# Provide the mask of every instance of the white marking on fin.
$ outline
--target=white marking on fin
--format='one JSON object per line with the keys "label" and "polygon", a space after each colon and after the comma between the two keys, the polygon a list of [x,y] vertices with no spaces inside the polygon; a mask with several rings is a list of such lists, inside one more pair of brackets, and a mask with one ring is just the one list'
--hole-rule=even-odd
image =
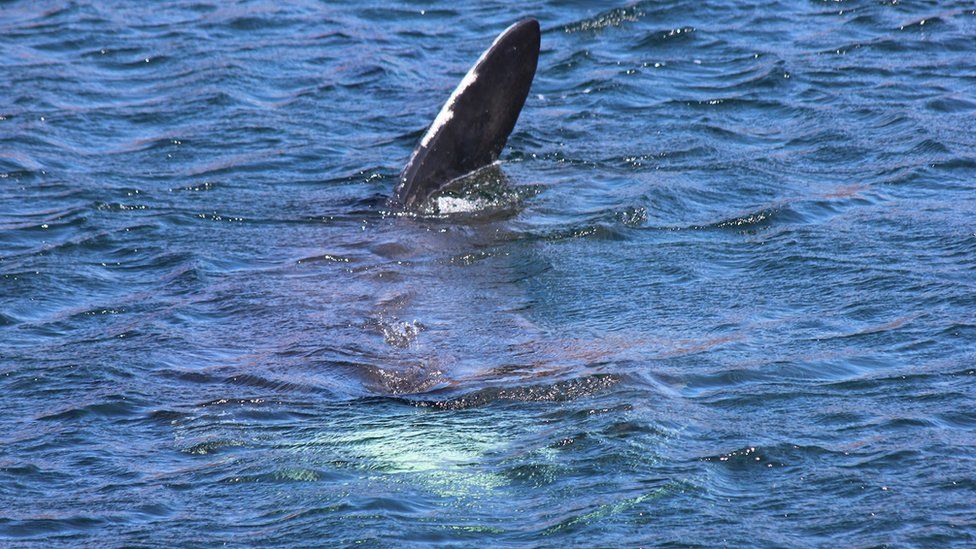
{"label": "white marking on fin", "polygon": [[418,152],[421,148],[426,149],[431,141],[444,125],[448,123],[454,116],[454,105],[458,97],[477,80],[479,66],[502,38],[508,34],[520,22],[515,22],[497,36],[489,48],[485,50],[464,77],[452,93],[424,135],[419,146],[413,152],[403,171],[404,175],[412,165]]}

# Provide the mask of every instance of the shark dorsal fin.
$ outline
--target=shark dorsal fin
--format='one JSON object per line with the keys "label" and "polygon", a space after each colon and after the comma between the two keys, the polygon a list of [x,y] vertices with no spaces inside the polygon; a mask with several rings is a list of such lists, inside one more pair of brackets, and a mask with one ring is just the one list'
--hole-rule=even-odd
{"label": "shark dorsal fin", "polygon": [[499,35],[468,72],[446,102],[412,154],[401,174],[394,191],[393,204],[401,208],[415,209],[451,181],[497,160],[516,122],[527,97],[537,67],[541,37],[539,23],[533,19],[526,19],[511,26]]}

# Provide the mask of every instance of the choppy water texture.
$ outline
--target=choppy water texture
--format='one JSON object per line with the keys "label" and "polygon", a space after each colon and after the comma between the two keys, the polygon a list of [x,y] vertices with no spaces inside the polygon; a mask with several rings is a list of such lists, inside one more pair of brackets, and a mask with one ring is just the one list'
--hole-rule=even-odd
{"label": "choppy water texture", "polygon": [[[0,544],[288,544],[629,545],[667,543],[799,545],[976,542],[976,8],[969,2],[795,2],[667,1],[608,6],[598,2],[399,2],[62,2],[25,0],[0,6]],[[464,72],[500,30],[525,16],[537,16],[545,29],[538,77],[500,167],[480,175],[420,217],[390,215],[384,203],[410,151]]]}

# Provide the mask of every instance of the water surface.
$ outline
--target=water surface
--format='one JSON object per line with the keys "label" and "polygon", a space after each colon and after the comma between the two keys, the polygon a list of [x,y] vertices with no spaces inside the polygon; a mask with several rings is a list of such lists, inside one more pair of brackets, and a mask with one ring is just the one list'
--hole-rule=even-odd
{"label": "water surface", "polygon": [[[976,544],[976,55],[976,13],[971,2],[772,2],[757,6],[731,0],[638,2],[436,2],[58,2],[38,0],[0,4],[0,544],[170,545],[269,544],[646,545],[673,543],[790,545]],[[501,163],[421,217],[389,215],[385,204],[402,164],[461,76],[500,30],[527,15],[539,18],[544,30],[538,77]]]}

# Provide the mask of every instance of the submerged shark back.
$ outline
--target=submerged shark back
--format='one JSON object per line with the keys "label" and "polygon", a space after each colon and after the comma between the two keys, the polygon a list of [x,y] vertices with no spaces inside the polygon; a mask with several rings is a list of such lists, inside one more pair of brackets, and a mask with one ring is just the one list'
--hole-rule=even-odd
{"label": "submerged shark back", "polygon": [[413,152],[402,172],[391,201],[396,207],[415,209],[451,181],[497,160],[516,122],[527,97],[536,70],[540,48],[540,27],[535,19],[526,19],[507,28],[482,55],[453,92]]}

